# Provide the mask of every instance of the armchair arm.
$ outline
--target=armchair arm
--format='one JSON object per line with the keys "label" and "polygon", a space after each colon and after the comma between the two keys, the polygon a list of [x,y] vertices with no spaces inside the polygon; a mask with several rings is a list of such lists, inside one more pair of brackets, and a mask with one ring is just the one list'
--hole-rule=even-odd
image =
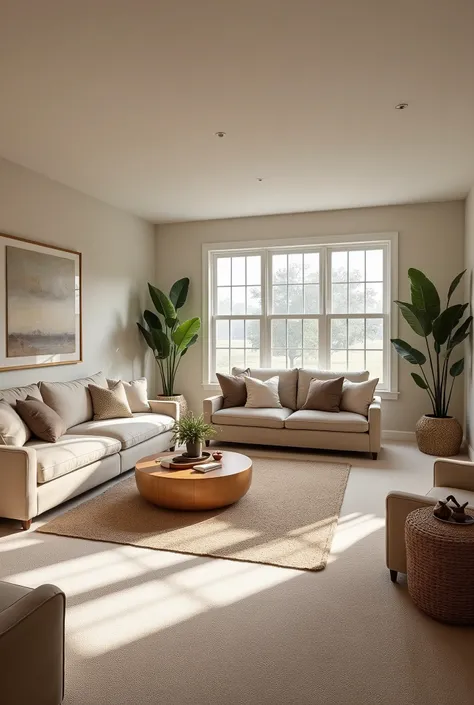
{"label": "armchair arm", "polygon": [[437,500],[432,497],[401,492],[391,492],[387,495],[386,502],[386,564],[389,569],[398,572],[406,573],[405,521],[409,513],[414,510],[423,507],[436,505]]}
{"label": "armchair arm", "polygon": [[28,447],[0,446],[0,517],[28,521],[37,515],[37,468],[36,449]]}
{"label": "armchair arm", "polygon": [[379,453],[381,446],[381,397],[375,396],[373,401],[369,407],[368,412],[369,434],[369,448],[371,453]]}
{"label": "armchair arm", "polygon": [[0,612],[0,660],[2,664],[2,702],[14,704],[39,702],[44,703],[61,703],[64,695],[64,627],[65,597],[63,592],[53,585],[43,585],[25,594]]}
{"label": "armchair arm", "polygon": [[149,402],[152,413],[162,414],[170,416],[176,420],[179,420],[180,412],[180,408],[178,402],[161,400],[149,400]]}
{"label": "armchair arm", "polygon": [[212,415],[217,411],[221,409],[223,404],[224,399],[222,395],[218,395],[204,399],[203,404],[203,411],[206,424],[212,422]]}
{"label": "armchair arm", "polygon": [[474,463],[465,461],[437,459],[434,464],[434,486],[439,487],[451,487],[470,491],[474,491]]}

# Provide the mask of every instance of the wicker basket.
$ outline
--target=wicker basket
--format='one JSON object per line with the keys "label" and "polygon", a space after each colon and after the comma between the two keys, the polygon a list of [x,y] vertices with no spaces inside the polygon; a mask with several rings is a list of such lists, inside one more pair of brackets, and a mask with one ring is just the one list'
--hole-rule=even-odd
{"label": "wicker basket", "polygon": [[174,395],[170,396],[162,395],[158,395],[158,400],[163,401],[173,401],[179,403],[180,413],[180,419],[186,414],[188,410],[188,406],[187,401],[183,394],[179,395]]}
{"label": "wicker basket", "polygon": [[435,619],[453,624],[466,625],[474,625],[474,526],[453,525],[441,522],[433,516],[433,507],[425,507],[411,512],[406,519],[405,534],[407,557],[407,568],[408,590],[415,604],[422,610]]}
{"label": "wicker basket", "polygon": [[454,417],[440,418],[427,415],[423,415],[416,424],[416,436],[418,447],[423,453],[440,457],[454,456],[459,453],[463,435],[462,428],[458,421]]}

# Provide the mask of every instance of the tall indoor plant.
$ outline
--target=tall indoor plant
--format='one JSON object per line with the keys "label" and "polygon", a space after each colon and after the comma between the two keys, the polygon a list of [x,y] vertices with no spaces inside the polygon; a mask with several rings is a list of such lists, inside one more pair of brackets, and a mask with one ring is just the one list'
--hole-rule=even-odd
{"label": "tall indoor plant", "polygon": [[421,451],[433,455],[441,456],[456,455],[459,451],[462,440],[462,429],[458,421],[448,414],[455,378],[462,374],[464,367],[464,357],[451,361],[454,351],[468,337],[473,319],[471,315],[464,317],[469,304],[451,304],[450,301],[466,270],[456,276],[449,287],[445,307],[442,311],[440,297],[434,284],[419,270],[411,268],[408,272],[411,288],[411,302],[395,301],[405,319],[415,334],[424,339],[426,354],[400,338],[390,340],[398,354],[409,363],[419,367],[421,374],[413,372],[412,376],[416,384],[428,394],[433,413],[425,414],[416,424],[416,434],[418,445]]}
{"label": "tall indoor plant", "polygon": [[181,416],[186,413],[187,405],[183,394],[177,393],[175,389],[176,374],[182,358],[191,346],[196,343],[201,324],[199,316],[180,322],[177,311],[185,305],[189,288],[189,278],[182,278],[174,283],[168,295],[153,285],[148,284],[149,292],[156,312],[146,309],[143,316],[146,326],[136,323],[147,344],[153,352],[160,374],[163,392],[162,398],[173,399],[180,403]]}

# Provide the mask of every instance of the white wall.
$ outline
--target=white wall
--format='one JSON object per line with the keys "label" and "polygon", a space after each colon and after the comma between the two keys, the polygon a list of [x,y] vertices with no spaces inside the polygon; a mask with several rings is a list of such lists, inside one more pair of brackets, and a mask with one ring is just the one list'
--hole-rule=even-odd
{"label": "white wall", "polygon": [[[465,210],[465,267],[467,268],[466,277],[466,298],[470,303],[472,308],[474,308],[474,283],[473,279],[474,275],[474,187],[470,192],[466,201]],[[466,437],[468,442],[471,458],[473,454],[474,440],[474,370],[473,337],[472,332],[470,337],[466,342],[465,390],[466,400]]]}
{"label": "white wall", "polygon": [[154,279],[154,233],[152,225],[92,198],[5,160],[0,160],[0,232],[19,236],[80,251],[83,257],[83,363],[0,373],[0,388],[25,384],[42,379],[49,380],[64,380],[79,377],[102,370],[109,375],[130,379],[146,372],[155,374],[150,360],[146,371],[144,366],[144,349],[136,326],[146,295],[146,281]]}
{"label": "white wall", "polygon": [[[436,284],[442,293],[446,291],[452,278],[463,269],[464,252],[464,202],[452,202],[371,208],[225,220],[206,221],[158,226],[156,242],[156,282],[162,288],[168,288],[178,277],[187,276],[191,277],[191,291],[185,313],[192,315],[202,315],[201,251],[203,243],[273,239],[395,231],[399,231],[399,298],[409,299],[407,272],[409,267],[421,268]],[[418,417],[430,410],[426,393],[415,387],[410,375],[410,365],[399,362],[399,400],[383,402],[383,429],[412,432]],[[182,363],[178,379],[179,391],[185,393],[193,409],[197,411],[201,408],[201,400],[209,394],[202,389],[202,356],[206,351],[205,340],[189,351]],[[463,420],[463,384],[459,383],[454,395],[451,410],[459,419]],[[407,324],[401,320],[399,334],[418,346],[421,340],[411,332]]]}

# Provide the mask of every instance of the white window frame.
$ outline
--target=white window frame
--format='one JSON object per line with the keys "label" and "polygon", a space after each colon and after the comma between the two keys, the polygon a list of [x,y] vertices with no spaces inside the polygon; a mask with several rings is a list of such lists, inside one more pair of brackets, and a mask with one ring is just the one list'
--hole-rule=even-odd
{"label": "white window frame", "polygon": [[[205,243],[202,247],[203,314],[202,319],[203,360],[202,384],[205,391],[217,392],[220,388],[217,382],[211,378],[215,355],[215,328],[212,324],[213,316],[213,301],[217,301],[217,283],[214,276],[215,270],[214,261],[217,256],[262,255],[262,275],[261,279],[262,305],[262,315],[243,314],[235,317],[247,319],[259,319],[261,323],[261,367],[270,367],[270,348],[269,341],[271,322],[273,318],[302,319],[302,314],[283,314],[265,313],[265,301],[271,301],[271,254],[290,254],[295,251],[320,252],[323,248],[323,255],[320,259],[320,286],[326,286],[324,294],[320,296],[320,314],[304,314],[304,318],[314,318],[320,320],[320,369],[330,369],[327,357],[331,318],[380,318],[382,314],[388,320],[384,330],[384,348],[389,352],[384,357],[384,387],[376,390],[378,395],[387,400],[398,399],[398,358],[390,343],[390,338],[398,337],[398,311],[393,303],[398,297],[398,232],[384,232],[379,233],[296,239],[289,239],[274,241],[265,240],[249,242]],[[381,249],[385,249],[384,266],[384,301],[386,305],[384,313],[344,313],[338,314],[330,313],[331,282],[325,271],[332,251],[336,249]],[[218,317],[227,319],[233,316],[226,314]],[[264,260],[269,257],[268,267]]]}

